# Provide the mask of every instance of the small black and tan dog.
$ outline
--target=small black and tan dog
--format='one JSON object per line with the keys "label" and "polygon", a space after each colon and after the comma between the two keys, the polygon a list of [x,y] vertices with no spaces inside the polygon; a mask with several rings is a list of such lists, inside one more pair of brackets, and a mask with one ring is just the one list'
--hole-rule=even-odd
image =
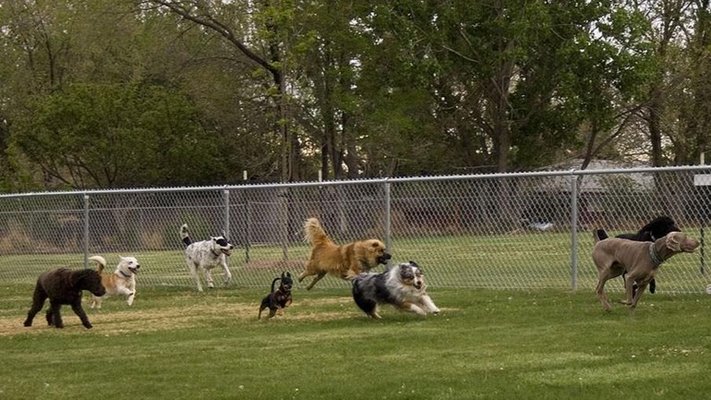
{"label": "small black and tan dog", "polygon": [[[267,318],[273,318],[276,314],[277,310],[287,308],[292,302],[292,296],[291,292],[293,281],[290,272],[283,272],[280,277],[276,278],[272,281],[270,294],[263,298],[260,306],[258,318],[259,320],[264,309],[269,308],[270,312]],[[279,287],[275,291],[275,285],[277,281],[280,281]]]}

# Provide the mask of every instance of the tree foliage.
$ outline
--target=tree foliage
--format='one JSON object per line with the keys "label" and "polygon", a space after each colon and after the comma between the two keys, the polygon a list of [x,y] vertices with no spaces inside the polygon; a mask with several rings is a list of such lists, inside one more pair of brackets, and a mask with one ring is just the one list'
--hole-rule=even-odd
{"label": "tree foliage", "polygon": [[710,6],[707,0],[624,1],[613,0],[553,2],[512,0],[471,1],[397,0],[352,2],[348,1],[261,0],[249,2],[226,2],[211,0],[5,0],[0,7],[0,141],[0,186],[5,190],[237,183],[245,172],[258,181],[316,179],[318,171],[326,179],[533,169],[575,157],[583,169],[592,158],[649,160],[654,165],[691,163],[708,148],[711,104],[708,87]]}
{"label": "tree foliage", "polygon": [[39,169],[45,179],[55,180],[71,188],[112,187],[133,187],[149,182],[156,185],[170,185],[200,183],[206,177],[221,172],[219,164],[214,164],[211,155],[219,151],[219,141],[215,140],[200,125],[195,107],[183,95],[169,91],[160,86],[91,84],[87,85],[72,85],[60,92],[36,98],[25,118],[19,119],[10,143],[11,151],[25,156],[31,165]]}

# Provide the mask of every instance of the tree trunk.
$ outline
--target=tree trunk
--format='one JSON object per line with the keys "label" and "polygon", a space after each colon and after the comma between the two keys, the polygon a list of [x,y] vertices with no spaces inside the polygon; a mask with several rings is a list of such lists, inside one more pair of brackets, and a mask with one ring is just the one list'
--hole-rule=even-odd
{"label": "tree trunk", "polygon": [[663,103],[664,103],[659,85],[654,85],[650,91],[650,98],[649,105],[647,108],[647,120],[650,137],[651,147],[651,156],[652,166],[657,167],[663,166],[662,143],[661,121],[661,117],[663,114]]}

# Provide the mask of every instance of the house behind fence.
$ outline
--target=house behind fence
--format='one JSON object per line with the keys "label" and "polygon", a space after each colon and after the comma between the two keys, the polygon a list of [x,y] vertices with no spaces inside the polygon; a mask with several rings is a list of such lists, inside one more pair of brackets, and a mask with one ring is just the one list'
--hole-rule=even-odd
{"label": "house behind fence", "polygon": [[[635,231],[656,215],[671,215],[682,229],[703,242],[697,253],[676,257],[663,265],[657,280],[660,293],[702,293],[709,282],[705,240],[711,220],[711,166],[682,167],[543,172],[236,186],[33,193],[0,196],[0,282],[32,283],[40,272],[61,265],[83,268],[89,255],[102,254],[114,265],[120,255],[136,256],[143,266],[139,281],[142,286],[193,286],[183,258],[184,248],[178,232],[181,224],[187,223],[194,241],[225,233],[237,247],[229,260],[236,286],[264,287],[284,269],[299,274],[309,251],[301,230],[305,218],[316,216],[337,243],[370,237],[382,238],[393,254],[393,262],[413,260],[422,266],[432,287],[519,289],[547,288],[593,290],[597,272],[589,256],[593,243],[592,229],[603,228],[612,234]],[[347,288],[348,283],[328,277],[318,287]],[[620,279],[609,286],[611,290],[622,290]]]}

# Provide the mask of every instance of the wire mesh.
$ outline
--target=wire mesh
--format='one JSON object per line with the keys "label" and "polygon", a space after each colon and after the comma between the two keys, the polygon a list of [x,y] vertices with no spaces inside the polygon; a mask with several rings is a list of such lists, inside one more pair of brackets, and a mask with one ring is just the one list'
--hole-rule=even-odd
{"label": "wire mesh", "polygon": [[[711,220],[711,187],[703,184],[711,180],[711,166],[586,171],[565,171],[262,185],[41,193],[0,196],[0,281],[31,284],[41,272],[57,266],[84,267],[86,257],[100,253],[114,266],[121,256],[136,256],[142,266],[138,281],[141,286],[195,287],[184,260],[184,248],[178,229],[187,222],[192,240],[204,240],[224,233],[237,248],[228,259],[235,285],[243,287],[265,287],[284,270],[298,276],[311,249],[303,240],[302,226],[306,218],[317,217],[336,244],[373,237],[383,239],[393,256],[393,263],[412,260],[421,265],[432,287],[515,289],[593,289],[597,272],[590,258],[594,228],[604,228],[612,235],[635,231],[657,215],[670,215],[681,229],[703,241],[697,253],[678,255],[664,264],[657,279],[659,290],[669,293],[702,293],[709,282],[705,237]],[[349,287],[347,282],[331,277],[323,279],[317,287]],[[607,285],[613,291],[622,291],[620,279]]]}

